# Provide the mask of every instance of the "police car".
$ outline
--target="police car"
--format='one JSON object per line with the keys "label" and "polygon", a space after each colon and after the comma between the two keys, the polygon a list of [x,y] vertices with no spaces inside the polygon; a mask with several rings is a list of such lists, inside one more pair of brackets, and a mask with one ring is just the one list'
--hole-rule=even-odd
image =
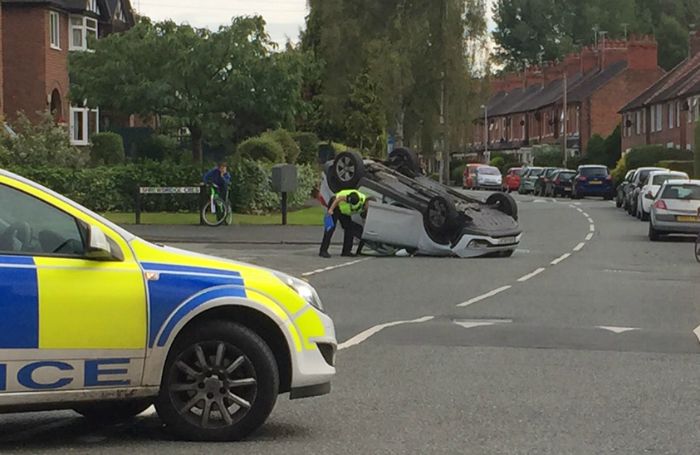
{"label": "police car", "polygon": [[161,419],[176,437],[191,440],[235,440],[243,438],[262,425],[271,412],[279,394],[289,392],[292,400],[329,393],[337,346],[333,322],[325,313],[316,291],[305,282],[276,271],[150,244],[64,197],[16,175],[0,170],[0,412],[14,412],[69,409],[95,419],[119,419],[135,416],[154,404]]}

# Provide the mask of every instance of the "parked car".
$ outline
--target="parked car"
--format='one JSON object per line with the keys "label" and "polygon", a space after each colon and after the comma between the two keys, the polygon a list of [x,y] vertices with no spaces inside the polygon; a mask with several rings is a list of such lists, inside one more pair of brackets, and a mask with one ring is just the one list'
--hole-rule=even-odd
{"label": "parked car", "polygon": [[402,249],[418,255],[468,257],[491,256],[509,257],[516,250],[521,239],[521,230],[518,223],[518,208],[514,199],[509,195],[497,192],[484,199],[465,194],[435,181],[421,173],[419,163],[413,152],[402,148],[392,151],[387,162],[364,160],[361,155],[350,151],[341,153],[331,162],[327,163],[320,189],[321,198],[327,201],[340,190],[356,189],[375,199],[370,202],[365,218],[359,215],[353,217],[353,222],[362,226],[362,240],[366,241],[367,247],[381,254]]}
{"label": "parked car", "polygon": [[545,189],[545,197],[554,197],[561,196],[566,197],[571,194],[573,181],[577,173],[576,171],[563,169],[564,170],[559,170],[553,174]]}
{"label": "parked car", "polygon": [[579,167],[573,182],[571,196],[572,199],[579,199],[588,196],[602,197],[606,200],[612,200],[614,196],[614,187],[611,174],[608,168],[602,165],[584,165]]}
{"label": "parked car", "polygon": [[668,180],[690,180],[687,173],[675,171],[652,171],[649,175],[644,186],[641,188],[636,211],[637,218],[643,221],[648,221],[650,214],[652,202],[664,182]]}
{"label": "parked car", "polygon": [[650,172],[655,171],[667,171],[667,169],[656,167],[644,167],[636,170],[635,173],[625,191],[625,196],[624,207],[629,215],[634,216],[636,205],[638,201],[639,192],[644,184]]}
{"label": "parked car", "polygon": [[475,163],[470,163],[465,166],[463,177],[463,189],[476,189],[476,170],[481,167],[485,166],[487,165]]}
{"label": "parked car", "polygon": [[[696,235],[700,233],[700,180],[667,180],[662,186],[652,205],[648,233],[650,241],[658,241],[664,235],[679,233]],[[642,197],[650,198],[649,194]]]}
{"label": "parked car", "polygon": [[518,191],[521,181],[521,176],[523,172],[523,168],[509,168],[504,178],[504,191],[510,192],[514,191]]}
{"label": "parked car", "polygon": [[543,172],[535,181],[533,191],[534,195],[539,196],[545,196],[545,191],[548,183],[551,181],[552,177],[560,168],[552,167],[546,167]]}
{"label": "parked car", "polygon": [[540,175],[544,172],[544,168],[540,167],[529,167],[525,169],[525,170],[521,178],[521,183],[518,191],[520,195],[521,194],[526,194],[530,193],[534,191],[534,186],[535,182]]}
{"label": "parked car", "polygon": [[625,194],[626,189],[630,183],[635,173],[636,169],[628,171],[624,178],[622,182],[618,185],[616,193],[616,205],[618,208],[622,208],[624,204],[625,198],[626,192]]}
{"label": "parked car", "polygon": [[498,168],[490,166],[482,166],[475,169],[475,186],[477,190],[483,190],[502,191],[502,174]]}

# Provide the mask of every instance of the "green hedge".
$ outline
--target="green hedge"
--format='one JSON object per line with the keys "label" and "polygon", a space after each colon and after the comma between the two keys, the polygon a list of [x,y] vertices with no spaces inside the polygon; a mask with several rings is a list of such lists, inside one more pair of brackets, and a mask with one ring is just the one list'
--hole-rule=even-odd
{"label": "green hedge", "polygon": [[[197,186],[201,181],[205,169],[196,166],[146,161],[118,166],[75,169],[45,167],[29,167],[13,166],[8,169],[58,192],[97,212],[119,211],[134,212],[136,188],[140,186]],[[271,165],[247,160],[243,160],[231,169],[233,179],[231,199],[236,211],[244,213],[258,213],[279,209],[279,195],[272,192],[270,184]],[[199,210],[199,195],[151,195],[143,198],[143,210],[148,211],[162,211],[173,212],[180,211],[195,212]],[[318,182],[318,173],[310,166],[299,166],[299,190],[290,197],[290,207],[295,208],[301,207],[309,199],[313,189]]]}
{"label": "green hedge", "polygon": [[660,161],[656,166],[676,171],[684,172],[688,174],[692,179],[694,175],[694,162],[692,161],[664,160],[666,161]]}
{"label": "green hedge", "polygon": [[300,149],[301,153],[298,159],[299,164],[318,164],[319,138],[315,133],[300,132],[296,132],[291,134],[292,138],[297,144]]}
{"label": "green hedge", "polygon": [[126,160],[123,140],[121,136],[112,132],[102,132],[93,135],[91,139],[92,145],[90,154],[92,163],[98,165],[108,165],[123,164]]}
{"label": "green hedge", "polygon": [[271,163],[281,163],[285,162],[285,153],[283,147],[275,139],[268,135],[262,135],[264,136],[255,137],[248,139],[240,144],[237,149],[237,153],[242,157],[258,161],[263,161]]}
{"label": "green hedge", "polygon": [[697,121],[695,126],[694,137],[694,174],[696,178],[700,178],[700,121]]}
{"label": "green hedge", "polygon": [[691,151],[676,149],[670,149],[662,145],[646,145],[633,148],[630,152],[622,156],[613,172],[614,179],[619,183],[624,177],[628,170],[635,169],[642,167],[648,167],[655,166],[662,161],[693,161],[693,154]]}
{"label": "green hedge", "polygon": [[262,135],[263,138],[268,137],[277,142],[282,147],[284,154],[284,158],[287,164],[296,164],[301,152],[299,145],[294,140],[289,132],[283,129],[279,129],[274,131],[269,132]]}

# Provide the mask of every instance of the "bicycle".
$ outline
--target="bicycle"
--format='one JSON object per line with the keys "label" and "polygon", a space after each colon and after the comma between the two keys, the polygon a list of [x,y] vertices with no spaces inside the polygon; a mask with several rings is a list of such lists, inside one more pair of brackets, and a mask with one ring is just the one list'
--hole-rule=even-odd
{"label": "bicycle", "polygon": [[233,214],[231,204],[229,198],[229,189],[227,188],[223,199],[214,185],[208,185],[210,192],[210,196],[208,201],[201,210],[202,219],[207,226],[216,227],[223,224],[227,225],[231,225],[233,220]]}
{"label": "bicycle", "polygon": [[695,241],[695,255],[696,261],[700,263],[700,234],[698,234],[698,236]]}

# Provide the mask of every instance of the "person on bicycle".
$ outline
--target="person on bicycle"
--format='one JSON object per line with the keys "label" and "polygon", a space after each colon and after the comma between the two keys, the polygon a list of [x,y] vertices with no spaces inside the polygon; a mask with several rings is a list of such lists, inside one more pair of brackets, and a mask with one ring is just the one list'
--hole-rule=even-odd
{"label": "person on bicycle", "polygon": [[203,178],[204,183],[213,186],[220,197],[225,198],[228,187],[231,181],[231,176],[227,170],[227,162],[219,162],[217,166],[205,174]]}

